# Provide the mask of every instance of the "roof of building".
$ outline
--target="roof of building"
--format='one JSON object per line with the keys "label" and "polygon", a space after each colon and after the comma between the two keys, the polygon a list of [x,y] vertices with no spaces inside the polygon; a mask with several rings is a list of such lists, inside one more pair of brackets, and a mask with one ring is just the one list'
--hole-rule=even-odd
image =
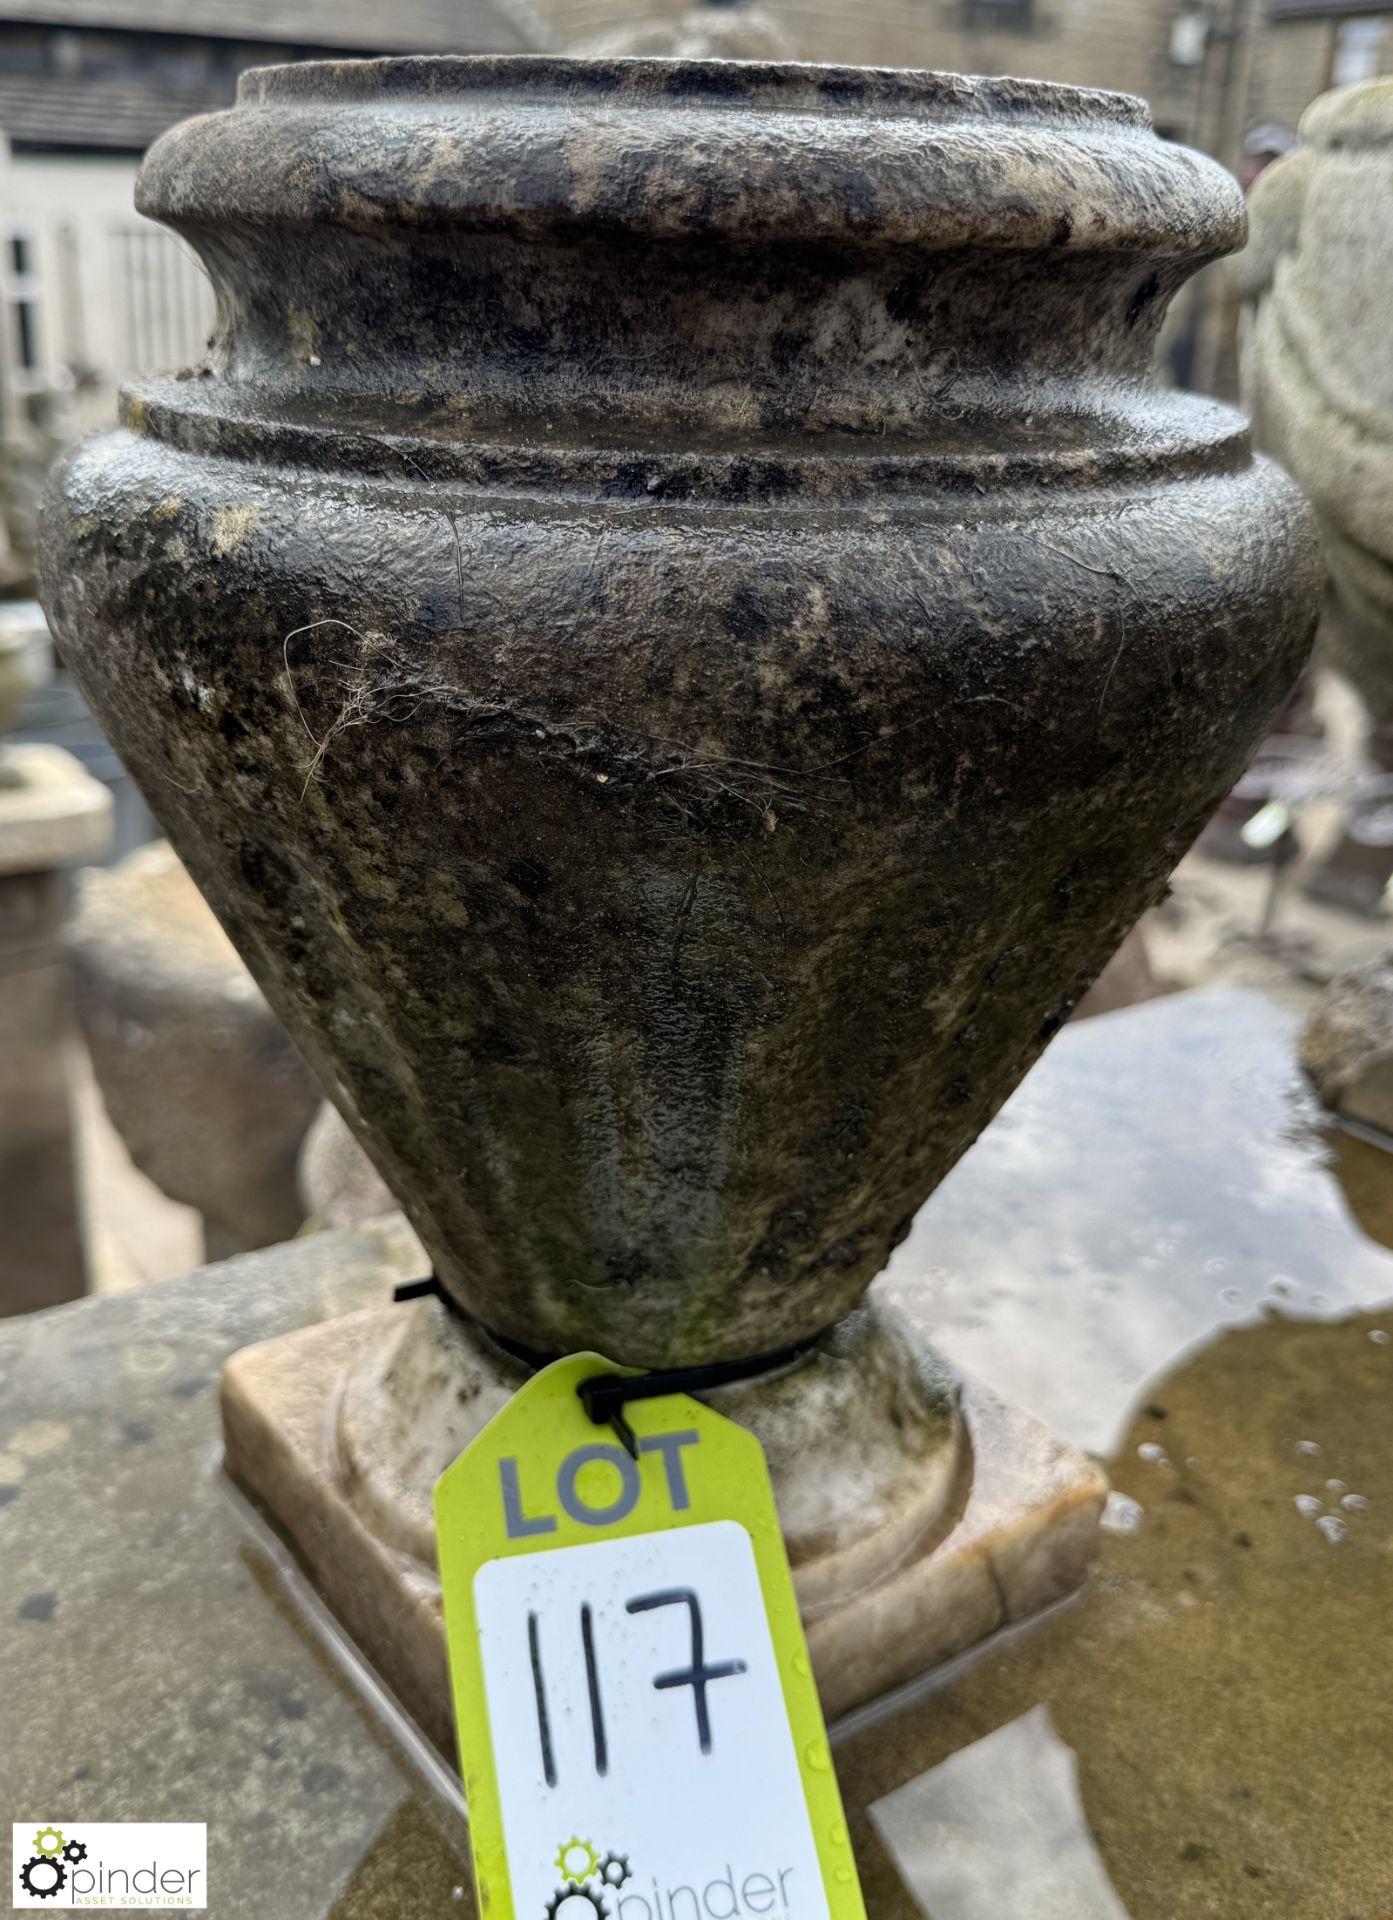
{"label": "roof of building", "polygon": [[52,74],[0,73],[0,132],[15,146],[140,153],[170,126],[191,116],[231,105],[235,88],[235,76],[177,87],[158,85],[134,75],[64,77]]}
{"label": "roof of building", "polygon": [[1267,0],[1267,15],[1272,20],[1352,16],[1388,13],[1393,10],[1393,0]]}
{"label": "roof of building", "polygon": [[[137,33],[168,32],[185,40],[212,39],[271,50],[282,46],[349,55],[447,52],[502,53],[532,51],[545,39],[525,0],[379,0],[224,0],[195,12],[185,0],[0,0],[0,37],[6,27]],[[6,72],[0,61],[0,134],[15,147],[140,153],[171,125],[191,116],[232,105],[238,67],[248,59],[234,51],[230,61],[212,62],[206,71],[172,71],[134,61],[120,71],[35,69],[30,65]]]}
{"label": "roof of building", "polygon": [[217,5],[193,8],[187,0],[0,0],[0,20],[58,27],[154,32],[384,53],[529,51],[542,43],[544,33],[525,0],[392,0],[385,6],[382,0],[219,0]]}

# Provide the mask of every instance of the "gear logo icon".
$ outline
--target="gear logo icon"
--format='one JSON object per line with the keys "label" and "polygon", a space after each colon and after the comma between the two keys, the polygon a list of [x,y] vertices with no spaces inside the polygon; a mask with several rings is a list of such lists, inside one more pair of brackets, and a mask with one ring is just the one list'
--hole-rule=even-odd
{"label": "gear logo icon", "polygon": [[610,1889],[619,1889],[630,1879],[632,1871],[628,1856],[611,1850],[605,1854],[598,1867],[599,1878]]}
{"label": "gear logo icon", "polygon": [[50,1826],[36,1830],[33,1844],[36,1854],[49,1858],[57,1856],[64,1847],[64,1838],[62,1832],[54,1827]]}
{"label": "gear logo icon", "polygon": [[58,1857],[58,1848],[38,1852],[18,1870],[20,1884],[25,1892],[35,1898],[44,1899],[55,1897],[67,1884],[67,1870]]}
{"label": "gear logo icon", "polygon": [[609,1908],[599,1891],[589,1885],[570,1879],[559,1888],[546,1906],[546,1920],[590,1920],[590,1916],[580,1916],[578,1908],[574,1908],[563,1917],[562,1910],[571,1902],[584,1902],[592,1909],[596,1920],[608,1920]]}
{"label": "gear logo icon", "polygon": [[75,1839],[66,1843],[62,1850],[62,1859],[70,1865],[78,1865],[86,1859],[88,1850],[85,1844]]}
{"label": "gear logo icon", "polygon": [[[633,1875],[629,1856],[609,1848],[601,1857],[590,1840],[574,1836],[559,1848],[553,1863],[560,1881],[552,1897],[544,1906],[545,1920],[609,1920],[611,1909],[605,1895],[623,1887]],[[582,1901],[590,1911],[583,1911]]]}
{"label": "gear logo icon", "polygon": [[599,1857],[590,1841],[574,1836],[560,1847],[553,1863],[561,1881],[580,1884],[594,1876],[599,1870],[600,1864]]}

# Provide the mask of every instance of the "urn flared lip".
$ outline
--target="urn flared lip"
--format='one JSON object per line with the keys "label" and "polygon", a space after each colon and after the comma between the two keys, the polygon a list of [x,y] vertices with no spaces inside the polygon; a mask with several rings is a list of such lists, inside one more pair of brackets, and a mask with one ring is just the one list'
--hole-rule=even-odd
{"label": "urn flared lip", "polygon": [[643,57],[592,58],[546,54],[518,55],[428,55],[300,62],[249,69],[239,78],[238,104],[259,105],[296,101],[400,101],[511,95],[525,101],[674,109],[720,107],[790,113],[905,115],[925,119],[999,118],[1151,128],[1147,102],[1126,93],[1009,76],[974,76],[943,70],[853,66],[827,63]]}
{"label": "urn flared lip", "polygon": [[295,64],[246,72],[235,108],[176,126],[150,150],[136,187],[139,210],[198,238],[219,226],[505,232],[523,239],[606,233],[741,245],[789,244],[1128,252],[1202,262],[1242,245],[1247,225],[1238,183],[1214,161],[1160,139],[1140,99],[1046,82],[936,72],[803,64],[520,56],[419,56]]}

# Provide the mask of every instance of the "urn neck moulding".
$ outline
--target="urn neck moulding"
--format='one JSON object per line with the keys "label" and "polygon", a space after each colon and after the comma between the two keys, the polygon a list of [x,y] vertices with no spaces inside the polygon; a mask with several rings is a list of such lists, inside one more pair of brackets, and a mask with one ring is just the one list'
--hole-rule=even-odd
{"label": "urn neck moulding", "polygon": [[825,68],[535,59],[314,64],[246,76],[237,107],[167,134],[142,169],[140,206],[182,233],[209,264],[220,318],[205,366],[127,392],[124,429],[69,456],[47,506],[46,596],[67,659],[267,993],[408,1210],[455,1301],[487,1328],[536,1354],[591,1347],[640,1366],[750,1357],[820,1335],[858,1300],[921,1202],[981,1129],[1179,858],[1265,728],[1307,648],[1316,568],[1304,507],[1225,409],[1154,388],[1148,368],[1169,295],[1242,233],[1238,189],[1215,165],[1155,139],[1139,102],[1024,82]]}
{"label": "urn neck moulding", "polygon": [[245,76],[236,111],[176,127],[149,156],[137,192],[141,211],[182,231],[209,263],[220,301],[211,372],[300,416],[337,418],[358,401],[371,428],[389,401],[420,428],[454,441],[486,423],[538,434],[686,431],[755,436],[770,458],[797,450],[776,436],[814,431],[952,445],[969,415],[986,414],[1003,449],[1044,413],[1117,420],[1146,389],[1156,328],[1170,294],[1197,266],[1240,243],[1243,218],[1236,191],[1211,163],[1158,141],[1138,100],[1013,80],[797,66],[525,58],[400,60],[277,68]]}

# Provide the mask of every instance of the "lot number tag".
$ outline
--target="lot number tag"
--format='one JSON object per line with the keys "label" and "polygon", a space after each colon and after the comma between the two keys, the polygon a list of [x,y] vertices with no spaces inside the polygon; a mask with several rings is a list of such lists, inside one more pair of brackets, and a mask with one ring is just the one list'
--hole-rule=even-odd
{"label": "lot number tag", "polygon": [[625,1411],[639,1443],[636,1460],[583,1410],[577,1384],[611,1368],[595,1355],[573,1355],[533,1377],[438,1481],[435,1506],[454,1707],[483,1920],[865,1920],[864,1911],[762,1450],[751,1434],[682,1394],[630,1403]]}

